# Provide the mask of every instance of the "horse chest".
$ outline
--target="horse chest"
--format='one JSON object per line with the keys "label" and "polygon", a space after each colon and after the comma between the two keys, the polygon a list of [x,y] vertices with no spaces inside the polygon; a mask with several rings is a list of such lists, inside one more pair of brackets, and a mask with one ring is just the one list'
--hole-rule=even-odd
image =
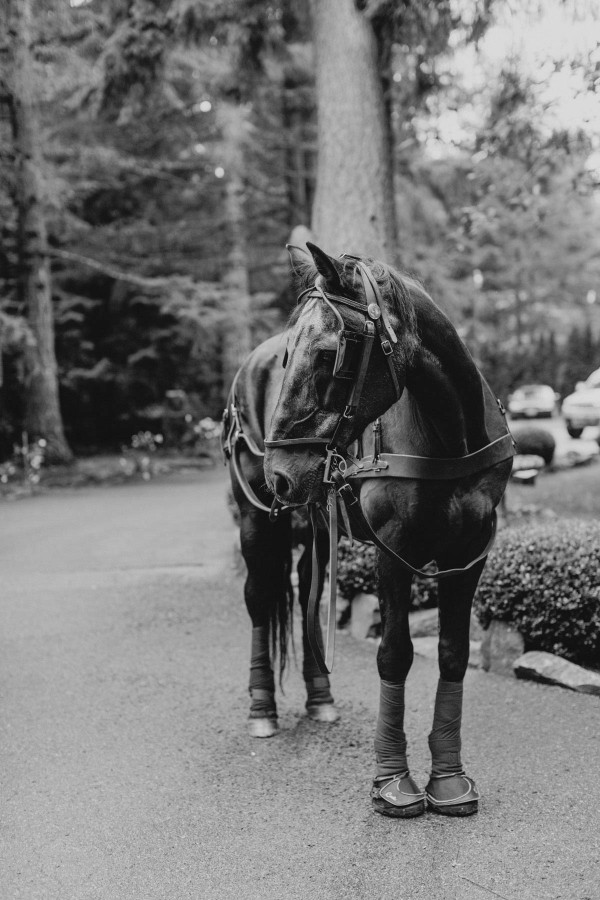
{"label": "horse chest", "polygon": [[466,493],[460,487],[447,482],[421,481],[409,479],[382,479],[364,482],[360,496],[363,509],[371,525],[377,530],[388,534],[391,539],[401,547],[414,546],[435,554],[437,549],[445,549],[446,544],[462,538],[472,529],[478,516],[478,504],[472,493]]}

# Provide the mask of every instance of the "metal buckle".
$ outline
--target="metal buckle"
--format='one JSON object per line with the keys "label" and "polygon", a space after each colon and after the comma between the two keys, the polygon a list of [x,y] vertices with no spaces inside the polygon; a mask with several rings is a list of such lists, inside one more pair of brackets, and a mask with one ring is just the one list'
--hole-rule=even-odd
{"label": "metal buckle", "polygon": [[390,356],[393,352],[393,349],[389,340],[384,338],[381,342],[381,347],[383,352],[386,356]]}
{"label": "metal buckle", "polygon": [[328,484],[333,484],[332,473],[333,471],[338,470],[343,474],[346,472],[346,460],[334,449],[328,449],[327,454],[323,479],[323,483]]}

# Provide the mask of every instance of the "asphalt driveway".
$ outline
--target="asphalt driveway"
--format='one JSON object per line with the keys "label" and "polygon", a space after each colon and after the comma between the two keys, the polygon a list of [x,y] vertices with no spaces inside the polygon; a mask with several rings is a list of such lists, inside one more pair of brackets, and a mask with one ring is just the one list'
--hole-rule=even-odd
{"label": "asphalt driveway", "polygon": [[[2,505],[0,515],[2,732],[1,897],[49,900],[238,900],[384,900],[479,900],[488,896],[515,900],[598,900],[600,893],[600,699],[469,670],[466,689],[464,757],[484,796],[479,815],[462,821],[428,815],[401,823],[373,815],[368,798],[378,688],[373,645],[340,634],[333,683],[342,718],[336,726],[322,727],[305,719],[300,674],[293,668],[280,703],[280,735],[269,741],[251,740],[246,733],[249,622],[241,599],[242,581],[233,564],[234,528],[224,502],[225,476],[221,470],[146,484],[58,493]],[[427,773],[427,745],[437,673],[434,662],[418,657],[409,678],[407,722],[413,774],[422,783]]]}

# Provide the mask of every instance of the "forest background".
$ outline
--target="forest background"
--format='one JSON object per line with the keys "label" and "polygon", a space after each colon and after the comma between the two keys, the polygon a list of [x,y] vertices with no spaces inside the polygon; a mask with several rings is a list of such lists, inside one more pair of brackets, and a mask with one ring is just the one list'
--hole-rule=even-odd
{"label": "forest background", "polygon": [[[247,350],[283,326],[296,300],[285,244],[297,226],[309,227],[327,251],[366,253],[370,245],[333,247],[334,225],[350,201],[331,179],[316,192],[320,141],[316,110],[330,104],[330,138],[342,119],[346,177],[355,178],[360,203],[360,157],[351,156],[371,132],[363,115],[352,116],[352,106],[370,107],[335,70],[345,26],[362,28],[377,51],[365,60],[381,90],[386,160],[393,176],[393,204],[389,204],[386,259],[417,275],[440,306],[446,310],[500,398],[521,382],[547,382],[563,395],[600,364],[600,65],[598,12],[593,2],[504,0],[312,0],[0,0],[0,297],[0,459],[8,457],[23,432],[48,440],[52,458],[119,447],[142,428],[169,433],[169,423],[220,416],[232,376]],[[331,65],[331,78],[314,77]]]}

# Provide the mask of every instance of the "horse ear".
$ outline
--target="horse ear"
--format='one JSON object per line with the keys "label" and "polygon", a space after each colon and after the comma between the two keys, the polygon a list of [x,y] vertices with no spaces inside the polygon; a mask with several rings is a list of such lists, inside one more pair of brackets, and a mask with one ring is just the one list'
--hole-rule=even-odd
{"label": "horse ear", "polygon": [[300,275],[306,267],[311,266],[312,268],[312,257],[304,247],[298,246],[289,243],[285,245],[289,254],[292,268],[295,275]]}
{"label": "horse ear", "polygon": [[317,246],[309,241],[306,244],[312,256],[317,269],[320,275],[324,277],[327,287],[332,291],[339,290],[341,286],[341,278],[335,260],[329,256]]}

